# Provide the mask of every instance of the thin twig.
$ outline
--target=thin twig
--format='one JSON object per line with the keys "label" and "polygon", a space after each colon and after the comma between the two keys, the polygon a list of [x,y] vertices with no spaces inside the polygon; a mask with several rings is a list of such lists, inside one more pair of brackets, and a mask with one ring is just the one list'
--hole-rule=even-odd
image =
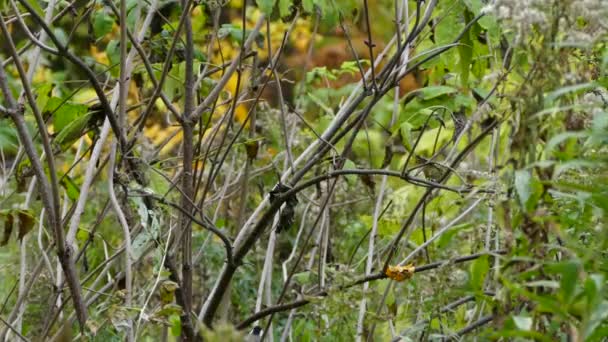
{"label": "thin twig", "polygon": [[[289,303],[279,304],[260,311],[250,316],[238,324],[236,325],[237,329],[244,329],[254,322],[264,317],[277,313],[303,306],[311,302],[309,299],[302,299]],[[333,293],[336,291],[342,291],[358,285],[377,280],[389,278],[386,274],[381,272],[372,274],[356,280],[344,285],[338,286],[334,288],[308,295],[309,298],[320,297],[326,297],[329,293]],[[443,260],[420,266],[415,268],[415,273],[425,272],[437,268],[450,263],[457,264],[477,259],[488,254],[489,253],[475,253],[477,254],[468,255],[447,260]],[[500,255],[506,253],[503,251],[494,251],[492,254]]]}
{"label": "thin twig", "polygon": [[5,320],[0,316],[0,321],[4,324],[18,337],[23,341],[29,342],[29,339],[28,339],[24,336],[15,328],[8,322]]}
{"label": "thin twig", "polygon": [[484,316],[475,322],[464,328],[460,330],[453,335],[456,337],[461,337],[487,324],[491,322],[495,317],[495,315],[491,314],[492,315],[488,315]]}

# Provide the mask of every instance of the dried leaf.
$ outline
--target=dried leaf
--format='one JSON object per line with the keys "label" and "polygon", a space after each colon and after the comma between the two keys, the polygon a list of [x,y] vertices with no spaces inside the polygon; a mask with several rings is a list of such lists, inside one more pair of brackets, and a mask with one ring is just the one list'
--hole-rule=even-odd
{"label": "dried leaf", "polygon": [[160,292],[160,298],[162,303],[167,304],[173,302],[175,296],[175,292],[179,286],[176,282],[170,281],[167,280],[162,283],[159,290]]}
{"label": "dried leaf", "polygon": [[179,315],[183,314],[183,310],[182,307],[178,305],[173,303],[169,303],[162,306],[163,307],[156,312],[154,314],[155,317],[168,317],[172,315]]}
{"label": "dried leaf", "polygon": [[20,210],[17,214],[19,222],[18,227],[18,240],[22,240],[25,235],[31,231],[34,225],[34,219],[30,212],[26,211]]}
{"label": "dried leaf", "polygon": [[389,278],[399,282],[409,279],[412,277],[415,271],[415,267],[412,263],[404,266],[395,265],[397,266],[389,266],[385,273],[387,276]]}
{"label": "dried leaf", "polygon": [[295,207],[288,202],[286,202],[285,206],[281,209],[279,217],[279,221],[276,229],[277,233],[279,233],[290,228],[293,224],[295,220]]}
{"label": "dried leaf", "polygon": [[[295,208],[298,203],[297,197],[295,195],[291,195],[285,200],[283,208],[280,211],[279,217],[279,221],[277,225],[276,232],[279,233],[290,228],[293,224],[295,220]],[[288,186],[280,183],[274,188],[269,192],[270,198],[270,202],[273,203],[284,193],[292,189]]]}
{"label": "dried leaf", "polygon": [[4,229],[3,238],[1,242],[0,240],[0,246],[5,246],[8,242],[13,229],[13,216],[9,213],[3,214],[4,218],[5,217],[4,225]]}
{"label": "dried leaf", "polygon": [[498,120],[496,117],[492,116],[489,116],[483,120],[480,124],[481,128],[484,130],[491,126],[495,124]]}
{"label": "dried leaf", "polygon": [[258,153],[259,147],[259,141],[257,140],[249,140],[244,143],[245,146],[248,159],[252,160],[256,158]]}
{"label": "dried leaf", "polygon": [[370,191],[373,195],[375,192],[375,183],[371,175],[367,174],[364,174],[360,175],[360,178],[363,183]]}

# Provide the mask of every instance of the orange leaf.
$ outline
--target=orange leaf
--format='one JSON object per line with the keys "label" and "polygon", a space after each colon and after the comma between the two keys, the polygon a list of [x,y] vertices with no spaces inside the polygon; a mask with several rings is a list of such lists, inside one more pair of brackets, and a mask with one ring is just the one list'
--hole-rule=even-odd
{"label": "orange leaf", "polygon": [[410,279],[413,275],[415,271],[415,267],[412,263],[404,266],[395,265],[397,266],[389,266],[385,273],[389,278],[399,282],[405,280]]}

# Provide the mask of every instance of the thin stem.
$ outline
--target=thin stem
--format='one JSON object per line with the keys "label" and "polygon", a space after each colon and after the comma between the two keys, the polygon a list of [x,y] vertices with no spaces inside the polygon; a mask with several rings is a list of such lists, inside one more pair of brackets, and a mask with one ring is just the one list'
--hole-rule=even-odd
{"label": "thin stem", "polygon": [[[290,303],[278,304],[255,313],[236,325],[237,329],[243,329],[261,318],[303,306],[310,303],[310,299],[300,299]],[[307,296],[311,298],[318,297],[326,297],[331,293],[335,293],[369,282],[388,278],[388,276],[382,272],[378,272],[358,279],[346,284],[324,291],[320,291]],[[489,254],[487,253],[477,253],[459,257],[453,259],[443,260],[416,267],[414,273],[419,273],[429,271],[440,267],[447,264],[458,264],[474,260]],[[491,254],[504,254],[504,251],[495,251]]]}
{"label": "thin stem", "polygon": [[80,284],[78,282],[71,248],[65,244],[64,234],[59,215],[59,196],[57,176],[50,140],[42,116],[35,99],[31,91],[27,76],[21,63],[11,36],[2,16],[0,16],[0,27],[8,43],[10,52],[13,57],[13,61],[19,73],[26,96],[34,114],[38,127],[38,133],[41,135],[50,175],[50,183],[39,160],[33,141],[27,128],[23,115],[24,107],[19,108],[7,84],[3,68],[0,72],[0,83],[4,83],[1,87],[7,100],[14,112],[9,113],[17,128],[18,134],[33,167],[36,176],[41,184],[39,190],[44,204],[47,210],[48,222],[54,233],[55,243],[62,268],[66,276],[80,325],[80,329],[84,331],[87,316],[86,307],[82,301]]}
{"label": "thin stem", "polygon": [[[124,270],[125,276],[125,305],[128,309],[132,304],[132,277],[131,262],[132,253],[130,229],[120,204],[116,196],[114,189],[114,179],[116,152],[116,144],[114,141],[111,147],[109,164],[108,165],[108,192],[112,205],[123,231],[125,251],[125,266]],[[133,326],[132,318],[127,318],[127,338],[129,342],[134,341]]]}

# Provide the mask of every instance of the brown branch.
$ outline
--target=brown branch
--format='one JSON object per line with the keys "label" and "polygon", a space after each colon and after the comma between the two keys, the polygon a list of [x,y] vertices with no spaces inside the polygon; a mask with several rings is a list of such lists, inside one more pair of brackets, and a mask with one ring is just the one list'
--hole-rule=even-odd
{"label": "brown branch", "polygon": [[370,57],[371,78],[371,82],[374,92],[378,90],[376,79],[373,48],[375,47],[372,40],[372,35],[370,22],[369,17],[369,11],[368,0],[363,0],[364,10],[364,14],[365,22],[367,30],[366,29],[368,38],[365,42],[367,46]]}
{"label": "brown branch", "polygon": [[36,11],[28,1],[24,0],[18,0],[29,12],[34,20],[38,23],[55,45],[58,50],[58,54],[71,62],[84,72],[92,86],[97,96],[104,111],[105,116],[107,117],[114,133],[118,140],[122,152],[126,152],[126,139],[116,116],[105,94],[101,85],[98,81],[95,74],[86,63],[71,52],[69,50],[67,46],[62,45],[58,38],[40,15]]}
{"label": "brown branch", "polygon": [[[159,84],[149,59],[143,48],[131,31],[127,27],[127,35],[131,43],[136,50],[141,59],[146,70],[147,74],[151,81],[154,88],[158,88]],[[159,95],[164,104],[167,108],[174,116],[175,118],[179,118],[179,112],[171,102],[164,92],[160,91]],[[104,3],[109,6],[113,13],[117,16],[119,16],[119,12],[118,10],[112,1],[105,1]]]}
{"label": "brown branch", "polygon": [[11,36],[2,17],[0,15],[0,27],[9,45],[9,50],[22,81],[22,85],[35,117],[38,127],[38,131],[42,138],[42,143],[45,153],[50,176],[50,183],[40,161],[34,143],[25,123],[24,115],[25,107],[18,105],[7,84],[3,68],[0,72],[0,83],[6,99],[14,111],[8,113],[17,128],[18,134],[34,170],[36,176],[40,183],[39,190],[47,215],[48,222],[53,231],[58,257],[72,295],[74,306],[80,325],[80,330],[84,331],[87,315],[86,307],[82,299],[82,294],[76,271],[71,247],[66,244],[60,216],[60,205],[57,176],[50,140],[42,116],[32,92],[24,69],[21,63]]}
{"label": "brown branch", "polygon": [[[236,325],[236,329],[244,329],[254,322],[264,317],[303,306],[311,302],[307,299],[300,299],[289,303],[272,306],[255,313]],[[507,253],[503,250],[498,250],[500,251],[478,253],[459,257],[452,259],[443,260],[416,267],[414,273],[419,273],[428,271],[450,263],[455,264],[461,263],[473,260],[486,255],[499,255]],[[348,284],[336,287],[334,291],[342,291],[361,284],[377,280],[389,278],[382,271],[374,274],[363,277]],[[334,290],[329,290],[327,291],[320,291],[307,297],[326,297]]]}
{"label": "brown branch", "polygon": [[[193,171],[194,153],[194,127],[197,122],[192,120],[194,105],[194,91],[195,79],[193,61],[194,63],[194,48],[191,18],[189,14],[191,6],[188,0],[181,1],[184,12],[188,13],[185,17],[184,25],[185,39],[184,53],[185,65],[184,104],[184,111],[182,115],[182,129],[183,133],[182,148],[182,169],[181,182],[183,193],[179,202],[184,209],[180,211],[179,220],[181,239],[182,282],[179,287],[183,298],[181,303],[185,311],[181,318],[182,324],[192,329],[192,321],[191,316],[193,299],[192,240],[192,221],[187,214],[192,213],[193,207],[191,200],[194,196],[194,175]],[[194,341],[194,335],[187,332],[184,341]]]}
{"label": "brown branch", "polygon": [[[341,111],[342,115],[326,131],[323,135],[327,141],[331,143],[343,138],[347,134],[353,130],[358,131],[368,114],[381,97],[391,89],[380,88],[377,92],[367,90],[359,94]],[[237,237],[234,246],[234,259],[236,265],[250,251],[254,244],[260,237],[263,230],[272,219],[283,203],[281,200],[275,200],[256,222],[250,226],[244,227]],[[199,318],[209,325],[211,324],[214,314],[226,288],[230,282],[238,266],[225,264],[221,271],[219,276]],[[290,184],[295,184],[319,162],[332,146],[331,144],[321,144],[312,152],[312,156],[301,169],[295,172]],[[430,2],[421,24],[407,37],[407,42],[413,41],[422,31],[429,19],[433,8],[436,4],[436,0]],[[392,68],[401,55],[403,51],[398,51],[393,57],[393,65],[386,65],[381,72],[384,77],[382,84],[390,84],[391,72]],[[370,101],[363,110],[357,111],[358,105],[371,96]],[[195,111],[197,116],[209,105],[204,103],[197,107]],[[345,152],[354,138],[354,134],[346,145]],[[399,240],[405,232],[405,227],[400,233]],[[429,195],[436,188],[432,187],[428,191]],[[431,56],[436,57],[440,53],[436,53]],[[235,60],[232,65],[236,69]],[[205,103],[212,100],[206,98]],[[470,24],[464,30],[469,30]],[[349,122],[354,114],[355,118]],[[417,17],[416,24],[420,23]],[[442,52],[448,51],[446,47]],[[446,178],[450,173],[446,173]],[[410,226],[410,222],[405,225]]]}
{"label": "brown branch", "polygon": [[199,210],[195,207],[194,208],[198,210],[200,216],[202,216],[201,220],[197,219],[192,213],[187,211],[181,206],[177,204],[158,196],[150,196],[155,200],[163,204],[168,205],[179,211],[188,217],[188,219],[207,230],[216,235],[223,242],[226,252],[227,258],[227,262],[232,263],[232,244],[231,239],[227,235],[212,224],[209,219],[204,216],[201,210]]}
{"label": "brown branch", "polygon": [[483,317],[477,321],[462,329],[455,333],[454,337],[461,337],[475,330],[492,321],[492,320],[496,317],[492,314]]}
{"label": "brown branch", "polygon": [[[236,263],[237,265],[248,252],[259,235],[253,233],[247,237],[247,241],[240,247],[234,246],[233,263],[229,264],[225,264],[215,285],[211,293],[209,298],[205,303],[202,313],[199,318],[207,325],[211,326],[212,320],[223,295],[237,268]],[[247,115],[244,121],[239,128],[229,145],[228,149],[222,158],[220,164],[224,162],[228,154],[229,149],[233,146],[237,139],[244,129],[246,124],[252,119],[255,106],[259,101],[265,88],[270,80],[269,76],[259,89],[253,105],[249,110]],[[271,206],[271,208],[258,223],[257,227],[260,233],[269,221],[270,222],[283,203],[280,201],[275,201]],[[282,43],[267,69],[269,69],[272,75],[278,64],[278,60],[286,43],[286,36],[284,35]],[[213,180],[211,176],[218,174],[210,172],[210,184]],[[242,48],[249,48],[245,43]],[[249,41],[251,37],[254,33],[250,33]],[[292,21],[292,28],[295,21]]]}
{"label": "brown branch", "polygon": [[[397,235],[393,240],[388,250],[388,254],[385,261],[383,269],[386,270],[397,248],[399,242],[413,221],[417,213],[434,191],[434,188],[428,188],[426,192],[422,196],[408,217],[403,224]],[[449,177],[451,173],[470,151],[474,148],[491,132],[498,123],[498,121],[495,121],[489,125],[462,150],[456,157],[439,180],[438,183],[444,183]]]}
{"label": "brown branch", "polygon": [[0,318],[0,322],[1,322],[7,326],[13,333],[23,341],[29,342],[29,339],[28,339],[24,336],[14,327],[8,322],[1,317]]}
{"label": "brown branch", "polygon": [[[468,185],[462,188],[457,188],[451,187],[432,181],[419,178],[398,172],[385,169],[347,169],[345,170],[336,170],[330,171],[322,175],[317,176],[298,185],[287,192],[282,196],[286,198],[320,182],[345,175],[382,175],[399,178],[407,182],[417,185],[432,188],[437,188],[461,194],[464,193],[472,192],[472,187]],[[481,192],[492,192],[492,190],[484,190]]]}
{"label": "brown branch", "polygon": [[185,335],[185,341],[195,341],[196,335],[192,322],[192,312],[185,309],[191,305],[186,304],[187,297],[183,290],[183,282],[179,276],[177,267],[174,262],[172,256],[167,255],[164,266],[171,272],[169,277],[172,281],[176,282],[179,286],[176,290],[176,298],[177,304],[183,308],[184,312],[182,316],[182,325]]}

